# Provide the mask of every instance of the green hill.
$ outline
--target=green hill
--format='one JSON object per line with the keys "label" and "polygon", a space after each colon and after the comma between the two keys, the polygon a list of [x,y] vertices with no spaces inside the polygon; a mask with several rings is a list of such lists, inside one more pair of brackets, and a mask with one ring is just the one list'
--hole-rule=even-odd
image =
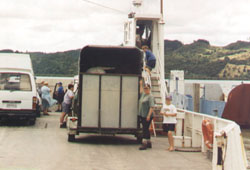
{"label": "green hill", "polygon": [[[230,44],[225,47],[221,47],[211,46],[208,41],[204,40],[199,40],[189,44],[180,46],[176,49],[170,48],[165,48],[165,67],[166,77],[169,77],[170,70],[185,70],[185,78],[198,79],[249,79],[250,77],[246,73],[250,72],[250,68],[248,72],[248,66],[250,66],[250,43],[248,42],[239,41],[235,43]],[[242,65],[238,69],[236,74],[233,72],[237,69],[230,69],[232,66],[232,64],[237,66],[238,65]],[[173,41],[165,40],[165,44],[177,44]],[[239,69],[243,67],[244,69]]]}
{"label": "green hill", "polygon": [[[250,57],[250,42],[239,41],[230,44],[224,47],[219,47],[213,46],[206,40],[201,39],[189,44],[184,44],[177,40],[172,41],[168,40],[165,40],[164,49],[165,47],[165,66],[166,78],[170,77],[169,76],[170,70],[185,70],[185,78],[196,79],[250,79]],[[78,72],[78,60],[80,53],[80,49],[62,52],[50,53],[34,52],[30,52],[35,74],[38,76],[75,76]],[[5,49],[0,51],[1,52],[15,52],[9,49]]]}
{"label": "green hill", "polygon": [[224,48],[232,50],[245,49],[243,48],[250,49],[250,42],[238,41],[234,43],[232,43],[230,44],[224,47]]}
{"label": "green hill", "polygon": [[46,53],[34,52],[30,53],[33,66],[35,74],[41,76],[73,76],[77,74],[78,74],[78,59],[80,54],[80,50],[72,50],[70,51],[61,52],[53,53]]}

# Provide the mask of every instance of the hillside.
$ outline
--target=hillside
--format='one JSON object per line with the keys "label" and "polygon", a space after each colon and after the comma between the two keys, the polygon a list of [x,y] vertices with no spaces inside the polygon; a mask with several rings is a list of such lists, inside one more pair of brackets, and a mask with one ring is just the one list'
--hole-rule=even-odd
{"label": "hillside", "polygon": [[[208,41],[204,40],[197,40],[190,44],[185,45],[180,42],[165,40],[165,67],[166,75],[168,78],[170,70],[185,70],[185,78],[198,79],[249,79],[248,72],[250,73],[250,42],[246,42],[240,41],[230,44],[224,47],[211,46]],[[179,48],[170,48],[177,46],[174,44],[182,44],[177,47]],[[168,43],[170,47],[166,47]]]}
{"label": "hillside", "polygon": [[[250,42],[237,41],[228,45],[224,47],[219,47],[213,46],[206,40],[201,40],[201,39],[189,44],[184,44],[177,40],[171,41],[169,40],[165,40],[165,66],[166,78],[170,77],[169,76],[170,70],[185,70],[185,78],[196,79],[250,79],[250,57]],[[75,76],[78,72],[78,60],[80,53],[80,49],[62,52],[52,53],[30,52],[35,74],[38,76]],[[0,51],[1,52],[15,52],[9,49],[5,49]]]}
{"label": "hillside", "polygon": [[78,59],[80,54],[80,50],[73,50],[69,51],[53,53],[40,53],[38,52],[30,53],[35,74],[37,75],[44,76],[52,76],[50,75],[57,76],[73,76],[77,74],[78,74]]}
{"label": "hillside", "polygon": [[[31,57],[32,62],[35,75],[38,76],[73,76],[77,74],[78,74],[78,59],[80,54],[80,50],[71,50],[69,51],[53,53],[32,52],[29,53]],[[9,49],[3,49],[5,50],[0,50],[0,52],[5,53],[11,53],[15,52],[16,53],[20,53],[17,51],[13,51]]]}

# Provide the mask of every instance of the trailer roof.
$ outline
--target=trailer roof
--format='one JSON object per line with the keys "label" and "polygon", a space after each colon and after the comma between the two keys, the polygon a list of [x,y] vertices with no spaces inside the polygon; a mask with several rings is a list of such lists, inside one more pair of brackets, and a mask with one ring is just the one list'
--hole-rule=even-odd
{"label": "trailer roof", "polygon": [[122,74],[134,74],[139,75],[141,74],[142,64],[142,54],[143,54],[138,48],[134,47],[109,46],[86,46],[82,49],[80,57],[80,72],[85,73],[83,72],[87,72],[88,69],[92,68],[101,67],[105,68],[109,67],[114,69],[108,71],[109,73]]}
{"label": "trailer roof", "polygon": [[22,70],[27,71],[33,73],[31,59],[29,54],[25,54],[9,53],[0,53],[0,69],[15,70]]}

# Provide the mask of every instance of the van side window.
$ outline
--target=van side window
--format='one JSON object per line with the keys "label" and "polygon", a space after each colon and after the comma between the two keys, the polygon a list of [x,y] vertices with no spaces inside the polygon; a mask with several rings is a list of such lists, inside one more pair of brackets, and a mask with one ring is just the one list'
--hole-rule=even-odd
{"label": "van side window", "polygon": [[0,90],[7,90],[24,91],[32,91],[31,83],[30,78],[31,77],[27,74],[17,73],[0,73]]}

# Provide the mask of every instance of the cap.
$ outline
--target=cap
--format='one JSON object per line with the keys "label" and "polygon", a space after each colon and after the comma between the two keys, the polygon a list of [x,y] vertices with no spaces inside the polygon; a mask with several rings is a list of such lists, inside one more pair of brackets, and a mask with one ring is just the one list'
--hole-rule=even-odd
{"label": "cap", "polygon": [[172,100],[172,96],[166,96],[166,100],[169,99],[167,100]]}
{"label": "cap", "polygon": [[61,85],[62,85],[62,82],[57,83]]}
{"label": "cap", "polygon": [[146,87],[151,88],[150,84],[145,84],[144,87]]}

